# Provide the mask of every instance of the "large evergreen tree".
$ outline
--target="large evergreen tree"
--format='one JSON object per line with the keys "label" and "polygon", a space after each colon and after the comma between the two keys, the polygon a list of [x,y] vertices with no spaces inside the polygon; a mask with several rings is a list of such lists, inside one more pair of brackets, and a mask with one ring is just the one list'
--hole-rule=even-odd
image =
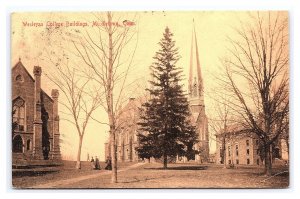
{"label": "large evergreen tree", "polygon": [[182,69],[176,66],[176,64],[180,57],[178,54],[178,48],[175,47],[175,41],[171,40],[173,35],[170,31],[168,27],[166,27],[163,37],[159,42],[160,48],[153,58],[155,60],[151,66],[153,80],[150,81],[151,89],[147,89],[151,95],[150,100],[142,105],[141,112],[141,120],[139,123],[141,132],[138,135],[140,145],[137,148],[140,157],[147,158],[151,157],[158,158],[163,158],[164,168],[167,168],[168,157],[174,158],[177,155],[190,157],[198,153],[192,148],[197,141],[198,136],[195,131],[195,127],[191,125],[189,108],[187,99],[180,84],[182,77]]}

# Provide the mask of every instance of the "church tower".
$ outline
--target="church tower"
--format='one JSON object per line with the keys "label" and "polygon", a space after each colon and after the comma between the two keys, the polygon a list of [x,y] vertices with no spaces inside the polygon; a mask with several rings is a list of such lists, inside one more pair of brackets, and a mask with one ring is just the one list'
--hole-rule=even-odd
{"label": "church tower", "polygon": [[199,143],[194,147],[199,150],[200,150],[200,154],[195,156],[195,161],[200,162],[207,162],[209,155],[209,143],[208,122],[207,117],[205,112],[204,95],[204,89],[202,76],[199,58],[199,53],[198,49],[197,38],[195,29],[195,25],[194,25],[192,33],[191,49],[190,60],[190,64],[189,77],[188,88],[189,94],[188,96],[189,100],[189,104],[192,115],[192,121],[196,127],[196,131],[198,132],[199,136]]}

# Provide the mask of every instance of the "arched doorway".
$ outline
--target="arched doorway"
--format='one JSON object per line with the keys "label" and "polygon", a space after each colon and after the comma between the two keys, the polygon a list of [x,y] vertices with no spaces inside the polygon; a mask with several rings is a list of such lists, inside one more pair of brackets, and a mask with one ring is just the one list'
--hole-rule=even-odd
{"label": "arched doorway", "polygon": [[23,153],[23,140],[21,136],[19,135],[18,135],[14,137],[13,140],[13,153]]}

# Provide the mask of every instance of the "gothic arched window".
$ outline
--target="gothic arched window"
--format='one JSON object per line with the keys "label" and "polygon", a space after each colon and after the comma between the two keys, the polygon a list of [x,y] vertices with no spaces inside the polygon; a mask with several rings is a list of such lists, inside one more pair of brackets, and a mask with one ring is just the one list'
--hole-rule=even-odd
{"label": "gothic arched window", "polygon": [[18,97],[13,102],[13,122],[16,123],[16,126],[14,130],[21,131],[25,131],[25,102],[22,98]]}

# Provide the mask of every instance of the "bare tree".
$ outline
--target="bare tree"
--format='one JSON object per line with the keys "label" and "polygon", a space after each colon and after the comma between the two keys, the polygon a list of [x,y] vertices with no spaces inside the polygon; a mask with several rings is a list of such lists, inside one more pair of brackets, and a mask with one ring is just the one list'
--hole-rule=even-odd
{"label": "bare tree", "polygon": [[214,118],[209,118],[209,125],[211,129],[212,129],[216,137],[220,137],[222,139],[216,139],[216,142],[220,142],[220,143],[222,147],[222,151],[220,155],[222,155],[222,161],[225,169],[226,167],[226,136],[228,136],[227,128],[229,124],[229,108],[225,102],[219,103],[221,102],[216,102],[214,106],[216,115],[215,114]]}
{"label": "bare tree", "polygon": [[[112,183],[117,183],[117,168],[116,145],[116,134],[119,126],[117,122],[121,112],[119,110],[128,98],[125,91],[127,86],[128,74],[130,71],[132,64],[133,56],[135,52],[137,44],[137,35],[135,16],[133,16],[130,20],[127,15],[119,15],[116,13],[109,12],[105,13],[93,13],[95,20],[101,22],[101,24],[97,24],[91,29],[84,29],[84,31],[78,31],[79,39],[71,39],[76,52],[76,56],[81,59],[86,67],[85,73],[88,78],[91,74],[95,74],[94,79],[97,83],[99,87],[103,88],[105,97],[101,104],[107,114],[109,123],[110,141],[111,148],[112,164]],[[129,44],[135,39],[136,43],[132,45]]]}
{"label": "bare tree", "polygon": [[81,153],[84,135],[85,135],[87,126],[91,118],[93,112],[100,106],[101,98],[101,94],[100,90],[93,87],[91,79],[82,77],[82,75],[76,66],[70,66],[69,59],[66,54],[61,55],[63,56],[58,55],[52,50],[50,54],[45,48],[45,56],[48,61],[53,68],[52,72],[46,73],[46,77],[56,85],[66,98],[58,102],[63,106],[63,110],[66,110],[66,112],[60,112],[64,114],[63,119],[67,121],[72,124],[76,128],[79,140],[78,147],[76,162],[76,169],[81,169]]}
{"label": "bare tree", "polygon": [[288,63],[289,65],[288,42],[288,21],[286,12],[259,12],[254,16],[250,16],[252,22],[241,24],[241,28],[235,28],[237,35],[229,39],[231,46],[228,50],[230,54],[223,62],[225,69],[225,77],[222,81],[227,94],[231,96],[230,105],[243,120],[243,125],[245,129],[256,134],[262,143],[265,158],[265,175],[271,175],[272,171],[271,146],[279,137],[283,130],[287,128],[288,123],[284,122],[289,113],[289,93],[288,88],[289,84]]}

